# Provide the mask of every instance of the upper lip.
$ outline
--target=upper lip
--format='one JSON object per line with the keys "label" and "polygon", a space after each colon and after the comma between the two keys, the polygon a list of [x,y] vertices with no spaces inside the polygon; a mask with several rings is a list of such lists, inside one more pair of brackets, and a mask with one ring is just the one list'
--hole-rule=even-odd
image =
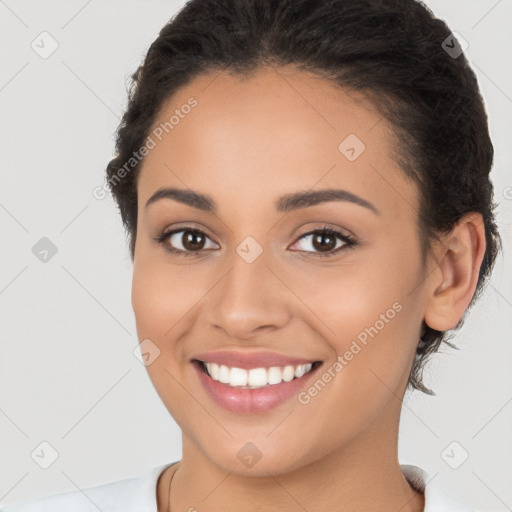
{"label": "upper lip", "polygon": [[225,350],[223,351],[214,351],[201,353],[194,356],[193,359],[205,362],[210,362],[237,368],[248,369],[262,367],[271,367],[276,366],[280,367],[290,365],[294,366],[304,364],[312,363],[318,360],[311,358],[297,357],[271,352],[254,352]]}

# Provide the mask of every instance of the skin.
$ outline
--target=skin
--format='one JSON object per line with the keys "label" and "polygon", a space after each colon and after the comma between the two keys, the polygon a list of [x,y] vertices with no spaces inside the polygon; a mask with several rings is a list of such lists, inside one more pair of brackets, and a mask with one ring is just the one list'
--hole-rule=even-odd
{"label": "skin", "polygon": [[[291,68],[262,68],[246,79],[217,71],[198,76],[165,103],[153,126],[165,121],[192,96],[199,102],[146,156],[138,177],[138,223],[134,260],[132,298],[139,340],[152,339],[161,353],[146,369],[164,404],[182,430],[183,455],[179,464],[164,471],[157,485],[158,511],[167,511],[169,477],[175,472],[170,499],[170,510],[231,511],[359,510],[417,512],[424,509],[424,495],[412,489],[401,472],[397,455],[398,430],[401,406],[423,320],[434,329],[447,330],[457,325],[472,298],[485,249],[484,230],[480,214],[469,214],[435,247],[426,267],[422,267],[417,225],[418,191],[392,159],[393,133],[387,122],[359,95],[341,90],[322,78]],[[195,354],[220,348],[254,352],[267,350],[322,361],[327,370],[363,330],[372,325],[396,302],[403,307],[307,405],[294,398],[269,411],[255,415],[228,412],[213,402],[202,388],[189,360]],[[285,213],[275,211],[274,202],[284,194],[326,188],[343,188],[374,204],[380,214],[348,201],[332,201]],[[202,256],[175,255],[153,240],[164,231],[192,226],[206,233]],[[219,206],[215,215],[169,199],[162,199],[145,208],[146,201],[161,187],[191,189],[209,195]],[[352,235],[360,244],[323,258],[310,233],[325,225]],[[367,147],[355,161],[349,161],[337,148],[353,132]],[[250,265],[235,250],[248,235],[255,239],[264,252]],[[257,446],[263,456],[249,469],[236,456],[248,441]],[[173,237],[174,248],[184,249],[182,233]],[[339,239],[325,250],[344,246]]]}

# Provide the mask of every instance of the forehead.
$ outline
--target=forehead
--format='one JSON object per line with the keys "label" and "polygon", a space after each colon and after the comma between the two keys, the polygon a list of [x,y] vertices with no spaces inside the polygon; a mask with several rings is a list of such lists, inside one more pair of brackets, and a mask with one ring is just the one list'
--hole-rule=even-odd
{"label": "forehead", "polygon": [[271,201],[282,193],[315,188],[341,187],[368,198],[382,203],[388,197],[390,205],[396,209],[396,193],[410,195],[413,191],[392,158],[393,133],[388,123],[362,94],[340,88],[320,76],[290,68],[263,68],[248,76],[240,76],[217,70],[197,77],[180,89],[164,103],[154,122],[150,135],[156,144],[143,161],[138,186],[139,202],[145,201],[158,187],[175,186],[202,191],[219,198],[218,202],[239,200],[244,204]]}

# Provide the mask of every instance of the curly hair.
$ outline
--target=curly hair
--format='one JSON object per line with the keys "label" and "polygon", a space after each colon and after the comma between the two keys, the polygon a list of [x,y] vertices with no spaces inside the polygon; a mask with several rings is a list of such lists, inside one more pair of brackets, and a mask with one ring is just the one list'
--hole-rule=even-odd
{"label": "curly hair", "polygon": [[[420,199],[417,226],[424,264],[434,241],[451,231],[465,213],[480,212],[485,228],[486,250],[479,272],[477,287],[469,306],[480,296],[502,244],[494,219],[493,186],[489,178],[494,152],[489,133],[487,116],[476,78],[457,40],[443,20],[436,18],[423,2],[410,0],[190,0],[162,29],[150,47],[143,62],[131,76],[127,106],[116,134],[116,156],[107,164],[106,175],[109,188],[120,211],[129,241],[130,254],[133,262],[137,228],[137,178],[141,160],[138,151],[143,145],[163,103],[180,88],[202,73],[224,70],[245,77],[266,65],[277,66],[294,65],[298,69],[313,73],[341,87],[362,93],[394,127],[393,157],[401,169],[418,187]],[[430,395],[436,395],[421,382],[426,361],[444,343],[453,348],[448,332],[432,329],[424,322],[407,386]],[[464,320],[464,315],[455,328],[459,328]]]}

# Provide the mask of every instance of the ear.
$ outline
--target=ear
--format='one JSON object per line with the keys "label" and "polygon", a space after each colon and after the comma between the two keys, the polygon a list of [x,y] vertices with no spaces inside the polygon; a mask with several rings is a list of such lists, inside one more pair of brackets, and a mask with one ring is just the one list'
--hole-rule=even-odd
{"label": "ear", "polygon": [[470,212],[462,217],[451,232],[443,237],[436,251],[437,264],[434,269],[429,275],[428,300],[425,316],[425,321],[428,326],[439,331],[446,331],[455,327],[459,322],[472,299],[478,282],[478,278],[486,247],[485,230],[482,214],[474,212]]}

